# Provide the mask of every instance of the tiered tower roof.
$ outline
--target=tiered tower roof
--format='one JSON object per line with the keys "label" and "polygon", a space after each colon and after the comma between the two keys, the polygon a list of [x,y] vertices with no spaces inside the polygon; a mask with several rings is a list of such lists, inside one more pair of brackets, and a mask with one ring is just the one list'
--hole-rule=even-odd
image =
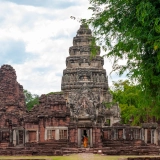
{"label": "tiered tower roof", "polygon": [[[66,68],[63,72],[62,83],[61,87],[64,92],[67,93],[73,91],[71,90],[76,90],[80,88],[86,83],[89,88],[95,90],[99,89],[103,89],[104,92],[107,92],[108,88],[108,80],[106,75],[106,71],[107,70],[103,69],[104,60],[100,55],[100,47],[96,46],[96,44],[92,45],[93,37],[91,31],[86,25],[81,25],[79,30],[77,31],[77,35],[73,39],[73,44],[74,45],[69,48],[69,52],[70,56],[66,58]],[[95,57],[91,58],[91,53],[92,47],[96,48],[96,53],[97,53]]]}

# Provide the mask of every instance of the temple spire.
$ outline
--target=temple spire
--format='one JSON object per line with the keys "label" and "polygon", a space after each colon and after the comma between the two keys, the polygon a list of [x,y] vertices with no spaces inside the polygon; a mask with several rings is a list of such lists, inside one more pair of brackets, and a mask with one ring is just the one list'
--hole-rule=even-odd
{"label": "temple spire", "polygon": [[76,35],[73,39],[73,44],[74,45],[69,48],[69,52],[70,56],[66,58],[66,68],[63,72],[62,83],[61,87],[64,92],[70,92],[75,89],[79,89],[86,82],[88,86],[93,89],[103,88],[103,89],[106,93],[108,89],[108,82],[105,69],[103,69],[104,60],[103,59],[100,55],[100,47],[95,44],[94,48],[95,47],[97,52],[95,57],[91,59],[91,45],[93,38],[91,30],[86,25],[82,24],[78,30]]}

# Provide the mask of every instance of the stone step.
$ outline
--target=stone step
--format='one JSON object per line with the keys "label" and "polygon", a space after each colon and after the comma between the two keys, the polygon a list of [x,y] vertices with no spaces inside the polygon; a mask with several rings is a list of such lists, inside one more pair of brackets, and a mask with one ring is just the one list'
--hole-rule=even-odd
{"label": "stone step", "polygon": [[0,143],[0,148],[7,148],[9,144],[7,143]]}

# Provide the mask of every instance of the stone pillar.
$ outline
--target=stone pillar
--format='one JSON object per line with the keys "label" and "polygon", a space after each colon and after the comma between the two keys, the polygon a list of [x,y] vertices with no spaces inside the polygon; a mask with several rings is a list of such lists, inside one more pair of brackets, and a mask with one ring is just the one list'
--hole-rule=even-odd
{"label": "stone pillar", "polygon": [[154,144],[158,145],[158,132],[155,128],[154,133]]}
{"label": "stone pillar", "polygon": [[93,147],[92,134],[92,127],[90,130],[90,147]]}
{"label": "stone pillar", "polygon": [[146,144],[147,142],[147,129],[144,129],[144,140]]}
{"label": "stone pillar", "polygon": [[78,139],[76,137],[78,137],[78,130],[79,129],[75,128],[75,141],[77,147],[78,145]]}
{"label": "stone pillar", "polygon": [[55,140],[59,140],[59,129],[56,129],[55,132]]}
{"label": "stone pillar", "polygon": [[44,140],[47,140],[47,129],[45,129]]}
{"label": "stone pillar", "polygon": [[26,137],[25,132],[25,127],[23,130],[23,145],[25,145],[25,135]]}
{"label": "stone pillar", "polygon": [[96,138],[95,140],[96,136],[95,138],[96,135],[95,132],[95,128],[93,128],[93,146],[95,146]]}
{"label": "stone pillar", "polygon": [[9,123],[9,145],[12,146],[13,144],[13,132],[12,127],[12,123],[13,122]]}
{"label": "stone pillar", "polygon": [[123,139],[126,139],[126,132],[124,127],[123,130]]}
{"label": "stone pillar", "polygon": [[145,131],[143,127],[141,130],[141,140],[143,140],[144,142],[145,138],[145,132],[143,131]]}
{"label": "stone pillar", "polygon": [[29,134],[27,130],[25,130],[25,142],[28,142],[29,140]]}
{"label": "stone pillar", "polygon": [[37,129],[36,134],[36,141],[39,142],[39,131]]}
{"label": "stone pillar", "polygon": [[112,126],[114,122],[114,119],[112,115],[110,118],[110,126]]}
{"label": "stone pillar", "polygon": [[151,129],[151,144],[154,144],[154,129]]}
{"label": "stone pillar", "polygon": [[117,140],[117,130],[116,129],[112,130],[114,131],[114,140]]}
{"label": "stone pillar", "polygon": [[114,129],[111,129],[111,140],[114,140]]}
{"label": "stone pillar", "polygon": [[139,129],[139,139],[143,140],[142,139],[142,132],[141,134],[142,130],[143,129]]}
{"label": "stone pillar", "polygon": [[81,133],[81,129],[79,127],[78,129],[78,147],[81,147],[81,137],[82,137]]}
{"label": "stone pillar", "polygon": [[13,145],[16,146],[16,132],[17,131],[13,130]]}

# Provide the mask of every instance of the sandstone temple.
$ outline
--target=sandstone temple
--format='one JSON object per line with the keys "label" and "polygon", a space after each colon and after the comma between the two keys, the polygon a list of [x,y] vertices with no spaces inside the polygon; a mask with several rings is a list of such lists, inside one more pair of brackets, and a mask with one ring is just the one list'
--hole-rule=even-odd
{"label": "sandstone temple", "polygon": [[[108,79],[106,71],[103,67],[104,61],[100,54],[100,48],[94,44],[94,48],[96,48],[97,54],[96,56],[91,58],[91,45],[93,37],[90,29],[84,25],[81,25],[76,35],[73,39],[73,45],[69,49],[69,55],[66,59],[66,69],[64,69],[62,78],[61,87],[62,92],[54,94],[41,95],[39,99],[39,105],[35,105],[32,110],[27,111],[25,101],[25,97],[23,93],[23,87],[17,82],[15,70],[9,65],[3,65],[0,69],[0,154],[15,155],[23,154],[28,155],[54,155],[68,153],[77,153],[85,151],[96,153],[100,151],[106,154],[160,154],[160,129],[158,123],[144,123],[140,126],[130,126],[126,124],[121,124],[120,119],[120,109],[118,104],[112,104],[112,96],[109,91],[108,83]],[[83,137],[87,137],[87,146],[84,147],[83,141]]]}

